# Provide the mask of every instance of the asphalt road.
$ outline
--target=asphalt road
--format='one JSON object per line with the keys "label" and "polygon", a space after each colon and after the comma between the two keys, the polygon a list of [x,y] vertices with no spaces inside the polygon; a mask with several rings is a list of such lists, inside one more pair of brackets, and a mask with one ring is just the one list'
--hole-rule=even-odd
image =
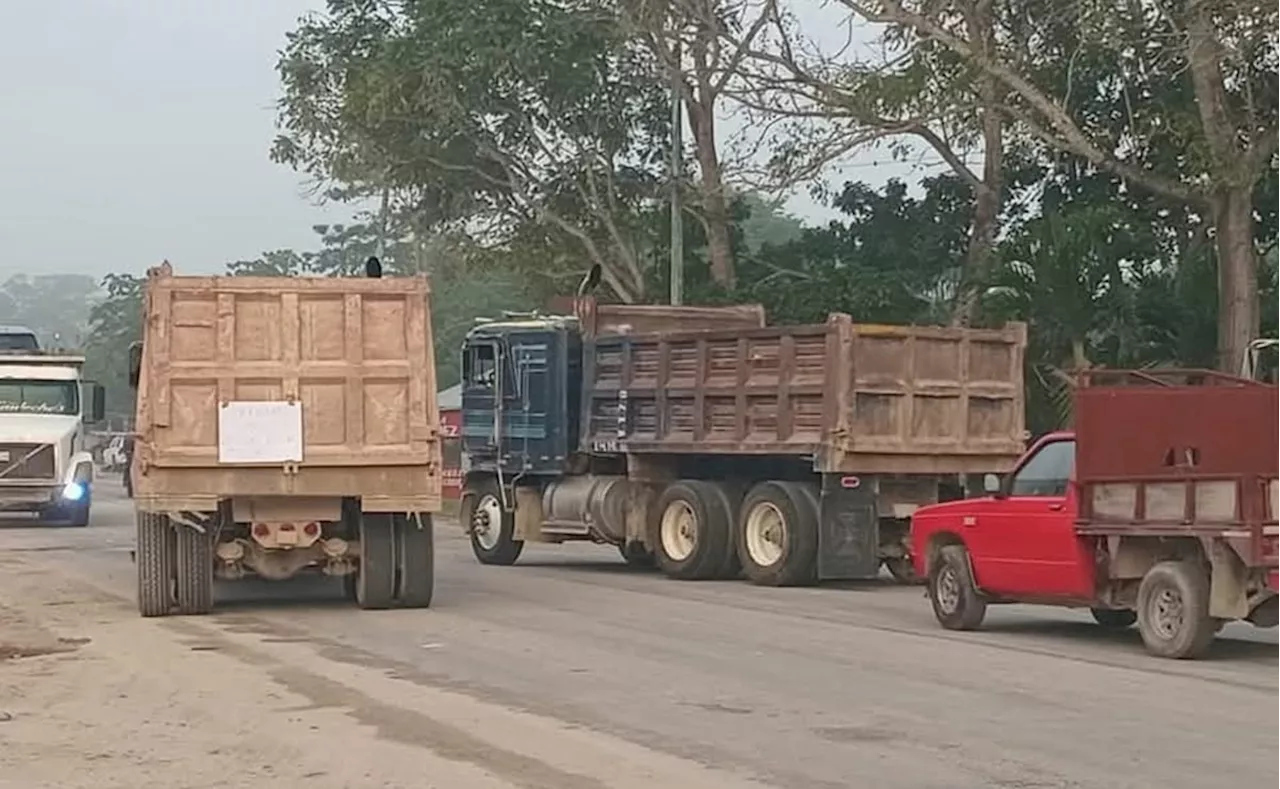
{"label": "asphalt road", "polygon": [[[938,629],[921,590],[880,583],[816,589],[764,589],[737,582],[681,583],[624,567],[614,550],[594,547],[529,548],[515,568],[478,566],[455,523],[440,521],[436,600],[431,611],[358,612],[327,579],[286,584],[243,583],[220,588],[218,612],[200,620],[139,620],[138,628],[198,627],[205,636],[280,642],[341,672],[376,671],[400,684],[403,699],[377,707],[330,698],[383,737],[446,759],[474,760],[443,735],[434,709],[416,706],[414,690],[455,694],[562,726],[555,738],[586,730],[638,748],[618,769],[635,771],[636,757],[700,767],[735,780],[785,789],[946,789],[1084,787],[1091,789],[1196,789],[1277,785],[1277,634],[1239,623],[1228,626],[1206,659],[1193,662],[1162,661],[1145,655],[1136,632],[1104,633],[1085,613],[1021,606],[993,608],[981,633],[955,634]],[[41,529],[18,523],[0,528],[0,556],[86,583],[119,603],[133,597],[132,510],[120,494],[101,489],[88,529]],[[540,762],[491,760],[484,767],[520,786],[570,786],[566,778],[526,779]],[[505,729],[486,730],[479,719],[459,723],[473,739],[500,754],[523,749]],[[669,786],[622,775],[601,778],[599,766],[590,786]]]}

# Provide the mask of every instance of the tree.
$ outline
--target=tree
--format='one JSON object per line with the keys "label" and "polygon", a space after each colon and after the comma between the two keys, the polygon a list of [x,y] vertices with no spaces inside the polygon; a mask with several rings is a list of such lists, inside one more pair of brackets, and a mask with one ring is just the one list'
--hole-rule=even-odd
{"label": "tree", "polygon": [[[840,0],[862,19],[911,32],[916,40],[934,42],[999,85],[1001,111],[1027,138],[1056,151],[1076,156],[1123,179],[1130,188],[1143,189],[1189,207],[1210,219],[1218,265],[1218,365],[1235,370],[1259,327],[1254,194],[1259,179],[1275,165],[1277,138],[1276,8],[1237,0],[1149,0],[1126,4],[1048,0],[1011,6],[1003,11],[1022,34],[1004,40],[994,47],[970,30],[952,5],[922,0]],[[1121,115],[1101,116],[1086,112],[1102,103],[1124,104]],[[1179,93],[1195,100],[1177,101]]]}
{"label": "tree", "polygon": [[128,383],[128,351],[130,344],[141,339],[142,297],[144,278],[126,274],[109,274],[101,282],[106,296],[93,306],[89,314],[87,338],[83,346],[86,356],[85,377],[103,385],[106,390],[108,414],[111,418],[132,421],[134,410],[133,392]]}
{"label": "tree", "polygon": [[[685,110],[693,137],[693,151],[699,174],[696,191],[700,208],[711,279],[719,286],[732,290],[736,280],[732,235],[731,198],[727,185],[719,148],[721,141],[717,132],[717,114],[752,40],[763,30],[768,20],[763,13],[750,20],[744,18],[745,5],[714,0],[627,0],[622,5],[629,27],[656,57]],[[730,29],[743,36],[740,45],[730,50],[721,42]]]}
{"label": "tree", "polygon": [[22,325],[33,330],[45,347],[78,348],[86,334],[87,324],[91,307],[100,296],[97,282],[93,277],[76,274],[51,274],[39,275],[17,274],[8,278],[0,288],[0,310],[6,323]]}
{"label": "tree", "polygon": [[327,14],[308,16],[290,36],[278,67],[285,87],[279,113],[282,132],[273,149],[273,157],[324,182],[341,186],[346,197],[384,196],[397,214],[412,215],[420,228],[465,229],[498,244],[531,223],[547,226],[549,233],[572,240],[581,255],[602,266],[606,283],[623,301],[643,299],[644,278],[636,248],[635,209],[655,199],[669,123],[664,94],[653,58],[623,35],[618,9],[607,0],[575,0],[569,3],[515,0],[426,0],[380,5],[360,0],[331,0]]}

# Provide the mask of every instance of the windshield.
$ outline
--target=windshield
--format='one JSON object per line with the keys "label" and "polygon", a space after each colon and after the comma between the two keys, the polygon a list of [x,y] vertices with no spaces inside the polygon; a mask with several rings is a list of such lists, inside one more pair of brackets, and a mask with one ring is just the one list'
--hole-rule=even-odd
{"label": "windshield", "polygon": [[0,334],[0,350],[9,351],[33,351],[38,350],[38,342],[33,334],[11,333]]}
{"label": "windshield", "polygon": [[12,413],[75,415],[79,414],[79,387],[76,381],[59,381],[0,379],[0,414]]}

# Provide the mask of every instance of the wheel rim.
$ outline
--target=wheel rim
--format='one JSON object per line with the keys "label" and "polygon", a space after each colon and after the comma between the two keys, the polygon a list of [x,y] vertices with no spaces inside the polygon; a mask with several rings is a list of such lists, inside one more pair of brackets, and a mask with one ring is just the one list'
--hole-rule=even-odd
{"label": "wheel rim", "polygon": [[1167,640],[1175,638],[1182,627],[1184,616],[1184,608],[1182,598],[1176,589],[1165,588],[1159,590],[1151,599],[1149,606],[1150,620],[1153,628],[1160,637]]}
{"label": "wheel rim", "polygon": [[502,505],[494,495],[486,494],[480,499],[472,516],[472,534],[477,544],[486,551],[494,550],[498,545],[501,536],[502,516]]}
{"label": "wheel rim", "polygon": [[761,567],[768,567],[782,561],[786,542],[787,526],[785,518],[777,506],[768,502],[760,502],[753,506],[747,517],[744,527],[744,539],[747,552],[752,562]]}
{"label": "wheel rim", "polygon": [[693,553],[697,544],[697,517],[690,505],[683,501],[673,501],[664,510],[660,524],[660,537],[664,553],[672,560],[678,562],[688,559]]}
{"label": "wheel rim", "polygon": [[935,599],[940,610],[947,615],[953,613],[958,609],[960,597],[960,585],[955,569],[950,566],[944,566],[938,572],[935,583]]}

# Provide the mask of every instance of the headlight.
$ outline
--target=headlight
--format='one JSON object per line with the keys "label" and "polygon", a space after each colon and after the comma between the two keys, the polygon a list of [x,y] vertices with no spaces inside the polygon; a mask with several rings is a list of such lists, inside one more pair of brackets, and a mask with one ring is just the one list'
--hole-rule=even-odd
{"label": "headlight", "polygon": [[62,499],[74,502],[82,499],[86,493],[86,489],[84,485],[78,482],[68,482],[62,490]]}

